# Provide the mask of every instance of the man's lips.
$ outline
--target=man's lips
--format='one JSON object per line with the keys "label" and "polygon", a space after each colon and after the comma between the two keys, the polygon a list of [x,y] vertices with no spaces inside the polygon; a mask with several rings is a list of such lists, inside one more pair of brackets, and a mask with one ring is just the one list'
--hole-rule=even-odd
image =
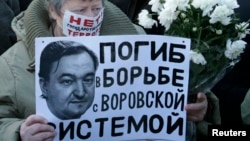
{"label": "man's lips", "polygon": [[70,103],[83,103],[88,101],[85,100],[72,100],[74,101],[70,101]]}

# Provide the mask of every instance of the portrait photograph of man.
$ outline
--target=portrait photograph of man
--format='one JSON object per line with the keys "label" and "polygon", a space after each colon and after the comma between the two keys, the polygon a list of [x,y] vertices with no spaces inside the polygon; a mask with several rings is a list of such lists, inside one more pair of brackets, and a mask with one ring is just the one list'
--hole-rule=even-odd
{"label": "portrait photograph of man", "polygon": [[78,119],[89,109],[92,104],[94,100],[95,92],[95,74],[98,67],[98,60],[95,54],[89,49],[85,46],[79,43],[72,41],[55,41],[48,44],[41,53],[40,60],[40,68],[38,73],[39,77],[39,84],[42,92],[41,96],[46,102],[49,109],[53,115],[62,120],[73,119]]}

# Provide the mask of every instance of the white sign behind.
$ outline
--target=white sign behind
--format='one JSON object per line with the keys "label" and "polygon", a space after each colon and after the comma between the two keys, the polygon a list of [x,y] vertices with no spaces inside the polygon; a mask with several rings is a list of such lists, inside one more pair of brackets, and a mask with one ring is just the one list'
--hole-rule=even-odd
{"label": "white sign behind", "polygon": [[[186,129],[186,111],[183,109],[187,102],[187,96],[189,73],[189,62],[190,40],[185,38],[163,36],[157,35],[124,35],[120,36],[102,36],[80,37],[66,37],[36,38],[36,113],[47,118],[57,131],[56,141],[62,140],[67,141],[72,140],[76,141],[81,139],[94,141],[101,140],[109,141],[138,140],[151,139],[185,141]],[[42,93],[40,89],[38,76],[41,52],[50,42],[56,41],[67,40],[78,42],[86,46],[94,52],[98,56],[99,66],[96,75],[96,81],[95,98],[92,105],[80,119],[68,120],[59,120],[49,111],[45,99],[41,98]]]}

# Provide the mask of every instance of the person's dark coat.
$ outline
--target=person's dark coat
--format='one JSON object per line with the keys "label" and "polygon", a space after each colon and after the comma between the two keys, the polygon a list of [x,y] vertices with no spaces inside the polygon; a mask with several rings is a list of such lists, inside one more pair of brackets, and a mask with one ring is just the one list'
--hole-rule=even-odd
{"label": "person's dark coat", "polygon": [[108,0],[111,2],[121,9],[131,20],[132,21],[135,23],[136,23],[137,17],[140,11],[148,4],[149,0]]}
{"label": "person's dark coat", "polygon": [[19,0],[20,10],[21,11],[22,11],[26,10],[29,5],[30,4],[32,0]]}
{"label": "person's dark coat", "polygon": [[[220,109],[222,124],[229,124],[227,125],[236,124],[242,124],[241,109],[241,103],[242,103],[244,99],[246,94],[250,87],[250,37],[249,35],[244,39],[247,43],[247,45],[241,59],[227,75],[213,88],[213,92],[218,96],[220,103]],[[240,7],[234,12],[239,13],[241,20],[241,21],[245,21],[249,20],[250,17],[249,12],[250,4],[248,1],[244,0],[238,0]]]}
{"label": "person's dark coat", "polygon": [[0,40],[0,55],[4,52],[15,43],[17,42],[16,34],[14,32],[11,27],[11,22],[15,16],[17,16],[20,12],[25,10],[28,6],[32,0],[1,0],[0,3]]}
{"label": "person's dark coat", "polygon": [[0,54],[1,54],[16,42],[16,36],[12,29],[11,28],[11,22],[14,17],[20,12],[19,1],[20,0],[1,0],[0,3],[0,28],[1,26],[0,31]]}

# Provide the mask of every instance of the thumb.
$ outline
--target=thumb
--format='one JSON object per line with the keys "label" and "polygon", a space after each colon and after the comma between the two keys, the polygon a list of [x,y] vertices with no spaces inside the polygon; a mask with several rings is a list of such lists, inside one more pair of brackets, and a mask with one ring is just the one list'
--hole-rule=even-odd
{"label": "thumb", "polygon": [[199,92],[197,96],[197,98],[196,102],[199,103],[206,101],[206,95],[204,93],[200,92]]}

